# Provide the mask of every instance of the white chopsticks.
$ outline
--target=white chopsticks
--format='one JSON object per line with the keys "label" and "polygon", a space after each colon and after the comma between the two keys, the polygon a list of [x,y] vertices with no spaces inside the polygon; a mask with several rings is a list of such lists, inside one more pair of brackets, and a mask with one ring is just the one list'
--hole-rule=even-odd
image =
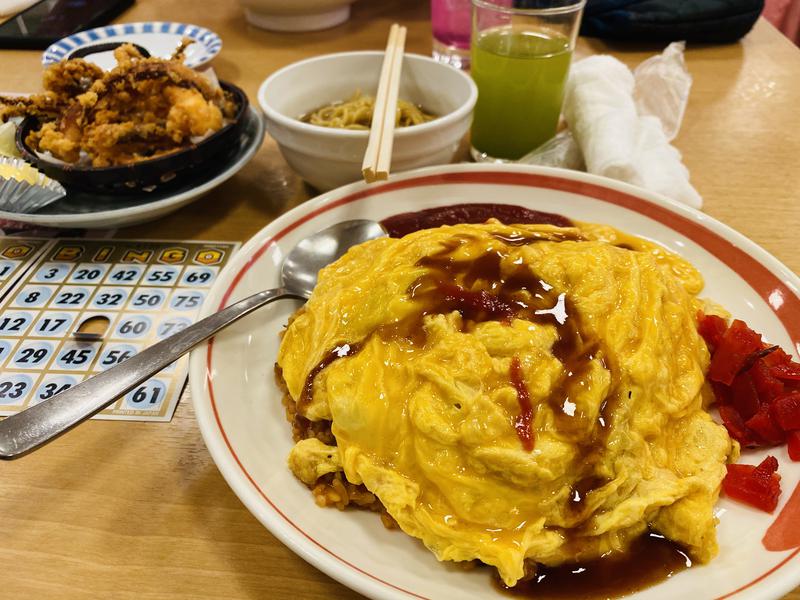
{"label": "white chopsticks", "polygon": [[362,166],[362,172],[366,183],[387,179],[390,170],[399,88],[407,28],[396,23],[391,26],[379,80],[368,143]]}

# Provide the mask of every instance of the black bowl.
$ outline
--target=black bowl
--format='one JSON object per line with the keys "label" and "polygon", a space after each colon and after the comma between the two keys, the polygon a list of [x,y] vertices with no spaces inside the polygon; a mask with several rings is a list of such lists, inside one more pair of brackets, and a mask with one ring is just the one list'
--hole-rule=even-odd
{"label": "black bowl", "polygon": [[48,176],[66,186],[97,193],[140,193],[166,189],[177,184],[192,171],[212,161],[224,161],[242,132],[249,103],[246,95],[238,86],[220,81],[221,88],[232,94],[237,105],[237,111],[232,120],[218,131],[196,144],[191,144],[177,151],[157,157],[122,166],[100,167],[82,166],[56,162],[41,157],[25,143],[28,133],[39,128],[39,121],[32,117],[26,117],[16,131],[16,145],[25,160],[34,165]]}

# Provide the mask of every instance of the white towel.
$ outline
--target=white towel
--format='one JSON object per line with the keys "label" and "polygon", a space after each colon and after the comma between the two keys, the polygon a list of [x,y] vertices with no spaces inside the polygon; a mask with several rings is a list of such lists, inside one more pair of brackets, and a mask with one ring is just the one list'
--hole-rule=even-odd
{"label": "white towel", "polygon": [[683,60],[684,43],[672,43],[664,52],[643,62],[636,70],[636,76],[622,63],[609,55],[592,56],[577,62],[572,66],[566,89],[563,113],[570,128],[519,161],[578,169],[624,181],[664,195],[698,209],[702,207],[702,199],[689,182],[689,172],[682,162],[680,153],[669,142],[678,132],[688,99],[691,79]]}
{"label": "white towel", "polygon": [[702,199],[689,182],[689,171],[682,163],[680,153],[669,142],[658,117],[639,114],[633,95],[635,84],[634,76],[626,66],[612,56],[598,55],[577,62],[572,68],[566,89],[564,116],[583,153],[586,166],[589,172],[621,180],[670,197],[698,209],[702,207]]}

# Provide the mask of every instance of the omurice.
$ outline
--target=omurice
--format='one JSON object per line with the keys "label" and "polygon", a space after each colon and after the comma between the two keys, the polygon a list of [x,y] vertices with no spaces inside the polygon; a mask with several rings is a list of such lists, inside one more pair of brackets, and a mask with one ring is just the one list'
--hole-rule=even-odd
{"label": "omurice", "polygon": [[603,225],[507,225],[492,219],[486,223],[443,226],[361,244],[321,271],[311,299],[292,319],[283,334],[276,368],[296,442],[287,460],[294,474],[313,490],[318,505],[357,505],[381,512],[384,521],[421,540],[441,561],[478,561],[495,567],[505,586],[513,586],[538,568],[588,561],[625,550],[649,531],[666,537],[702,564],[717,554],[714,508],[728,463],[736,458],[739,447],[705,410],[713,397],[706,380],[710,354],[695,325],[704,280],[691,264],[659,246]]}

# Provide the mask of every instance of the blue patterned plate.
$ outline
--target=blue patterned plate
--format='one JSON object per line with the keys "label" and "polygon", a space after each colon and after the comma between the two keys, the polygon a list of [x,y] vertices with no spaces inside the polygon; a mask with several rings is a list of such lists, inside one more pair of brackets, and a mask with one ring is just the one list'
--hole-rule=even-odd
{"label": "blue patterned plate", "polygon": [[[60,61],[81,48],[112,42],[127,41],[134,43],[146,49],[152,56],[169,57],[185,36],[197,42],[186,48],[185,64],[192,68],[203,66],[212,60],[221,50],[222,42],[217,34],[205,28],[190,24],[170,22],[139,22],[110,25],[80,32],[61,39],[47,48],[43,54],[42,63],[46,66]],[[99,52],[87,58],[105,69],[112,69],[116,64],[112,52]]]}

